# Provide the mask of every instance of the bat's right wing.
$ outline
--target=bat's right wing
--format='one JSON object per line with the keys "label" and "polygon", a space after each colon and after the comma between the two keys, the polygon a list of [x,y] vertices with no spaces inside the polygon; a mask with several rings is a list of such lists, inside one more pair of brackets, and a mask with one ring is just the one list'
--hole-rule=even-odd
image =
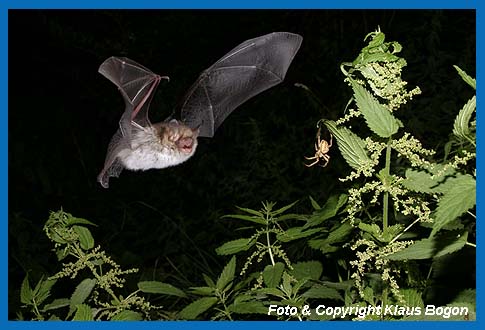
{"label": "bat's right wing", "polygon": [[232,50],[201,74],[199,78],[187,93],[182,104],[180,115],[182,121],[191,128],[199,128],[200,132],[199,136],[212,137],[217,129],[232,111],[244,102],[265,90],[283,81],[287,71],[302,42],[302,36],[286,32],[276,32],[245,41]]}
{"label": "bat's right wing", "polygon": [[98,180],[104,188],[108,188],[109,177],[113,176],[118,177],[124,167],[117,158],[120,151],[127,148],[131,148],[131,143],[133,130],[137,129],[136,125],[144,127],[149,126],[148,109],[155,90],[162,77],[152,72],[148,69],[136,62],[127,58],[121,57],[110,57],[102,63],[99,68],[99,72],[117,86],[125,102],[125,110],[119,122],[119,129],[112,138],[109,145],[104,166],[101,172],[98,176]]}

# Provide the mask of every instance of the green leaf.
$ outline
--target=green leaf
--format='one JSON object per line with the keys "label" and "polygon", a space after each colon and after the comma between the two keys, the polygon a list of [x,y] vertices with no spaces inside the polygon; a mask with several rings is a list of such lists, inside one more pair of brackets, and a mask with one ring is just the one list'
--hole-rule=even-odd
{"label": "green leaf", "polygon": [[253,290],[256,292],[254,293],[270,295],[278,297],[282,299],[284,299],[285,295],[280,289],[276,288],[261,288],[263,289],[259,289]]}
{"label": "green leaf", "polygon": [[156,281],[141,281],[143,282],[138,282],[138,287],[142,292],[149,293],[168,295],[176,296],[181,297],[186,297],[186,294],[180,289],[170,284],[165,283]]}
{"label": "green leaf", "polygon": [[70,310],[69,315],[71,315],[74,311],[76,306],[84,303],[84,301],[88,298],[96,284],[96,280],[94,279],[86,278],[77,286],[72,295],[70,299]]}
{"label": "green leaf", "polygon": [[432,178],[432,173],[428,173],[427,171],[419,171],[411,169],[406,169],[406,178],[401,182],[407,189],[412,190],[417,192],[430,193],[435,193],[440,192],[442,193],[445,188],[442,183],[444,179],[443,177]]}
{"label": "green leaf", "polygon": [[323,265],[318,261],[307,261],[305,262],[299,262],[292,265],[294,269],[290,271],[290,274],[294,276],[298,280],[306,278],[313,280],[319,280],[321,275],[323,271]]}
{"label": "green leaf", "polygon": [[454,184],[440,199],[436,210],[433,228],[431,235],[432,237],[444,226],[476,205],[476,181],[471,175],[465,175],[454,181]]}
{"label": "green leaf", "polygon": [[419,307],[423,309],[424,307],[424,302],[423,302],[421,293],[414,289],[400,289],[399,291],[402,295],[405,301],[405,305],[411,307]]}
{"label": "green leaf", "polygon": [[215,285],[216,286],[214,282],[210,277],[205,274],[203,274],[204,281],[206,282],[207,286],[208,286],[215,289]]}
{"label": "green leaf", "polygon": [[268,307],[265,306],[262,302],[256,301],[250,301],[248,302],[234,303],[229,306],[228,308],[231,312],[239,314],[263,314],[267,315],[268,311]]}
{"label": "green leaf", "polygon": [[225,215],[221,217],[224,218],[229,218],[242,220],[249,221],[251,222],[260,224],[265,225],[267,224],[267,222],[264,218],[257,216],[240,215],[234,214],[230,214],[232,215]]}
{"label": "green leaf", "polygon": [[461,78],[475,90],[476,90],[476,80],[470,76],[464,71],[462,69],[455,65],[453,65],[453,66],[457,71]]}
{"label": "green leaf", "polygon": [[49,297],[51,288],[55,284],[57,280],[53,279],[48,279],[44,280],[43,276],[39,281],[35,288],[33,292],[34,298],[36,302],[37,305],[40,305]]}
{"label": "green leaf", "polygon": [[336,228],[331,230],[327,238],[310,240],[308,242],[311,248],[320,250],[325,253],[334,252],[340,248],[332,246],[332,244],[341,242],[346,240],[347,236],[352,232],[354,228],[347,222],[341,223],[343,224],[338,224]]}
{"label": "green leaf", "polygon": [[279,209],[271,212],[272,215],[275,216],[283,213],[292,207],[299,202],[297,201],[294,202]]}
{"label": "green leaf", "polygon": [[215,289],[211,287],[205,286],[203,287],[191,287],[190,289],[193,294],[205,296],[210,296],[214,295],[214,293]]}
{"label": "green leaf", "polygon": [[265,285],[269,288],[276,288],[280,282],[285,267],[283,263],[279,262],[277,262],[274,266],[272,265],[267,265],[264,270],[263,273],[263,278]]}
{"label": "green leaf", "polygon": [[420,240],[402,250],[390,255],[386,256],[385,259],[396,260],[414,260],[436,258],[459,250],[464,246],[467,241],[468,233],[466,232],[461,235],[456,235],[456,233],[451,232],[444,235],[437,236],[430,238]]}
{"label": "green leaf", "polygon": [[73,217],[73,216],[69,214],[69,216],[66,221],[66,225],[69,226],[71,226],[77,224],[90,225],[97,226],[96,224],[92,222],[82,218]]}
{"label": "green leaf", "polygon": [[461,140],[468,141],[472,135],[470,128],[470,121],[472,116],[476,109],[476,96],[473,96],[464,106],[459,113],[455,119],[454,123],[453,134]]}
{"label": "green leaf", "polygon": [[260,218],[264,218],[264,214],[260,211],[247,208],[239,207],[237,207],[238,209],[247,213],[252,214]]}
{"label": "green leaf", "polygon": [[224,290],[229,283],[233,281],[235,275],[236,263],[236,259],[234,255],[229,262],[226,265],[220,275],[218,279],[216,284],[216,288],[220,291],[224,291]]}
{"label": "green leaf", "polygon": [[310,236],[314,234],[322,231],[322,229],[320,228],[314,228],[305,230],[304,227],[292,227],[294,228],[290,228],[285,231],[281,233],[277,234],[276,239],[280,241],[281,242],[288,242],[306,237]]}
{"label": "green leaf", "polygon": [[321,209],[320,205],[311,197],[313,196],[309,196],[309,197],[311,204],[314,209],[314,210],[318,210]]}
{"label": "green leaf", "polygon": [[239,239],[227,242],[222,245],[215,250],[218,255],[228,255],[237,253],[242,251],[246,251],[250,248],[255,244],[255,240],[252,238],[243,238]]}
{"label": "green leaf", "polygon": [[334,121],[325,120],[324,123],[327,127],[333,136],[336,138],[339,149],[347,163],[354,169],[357,170],[361,169],[363,167],[368,167],[372,162],[365,149],[365,142],[355,134],[348,129],[344,127],[338,127]]}
{"label": "green leaf", "polygon": [[44,312],[50,310],[52,310],[68,306],[70,305],[70,299],[66,298],[61,298],[53,300],[51,303],[50,303],[44,306],[42,310],[40,311]]}
{"label": "green leaf", "polygon": [[366,89],[355,81],[351,80],[352,87],[354,92],[354,97],[357,105],[370,129],[379,136],[383,138],[387,138],[398,132],[399,126],[400,126],[398,121],[386,107],[378,102]]}
{"label": "green leaf", "polygon": [[143,318],[141,314],[137,312],[129,310],[124,310],[122,311],[111,318],[111,321],[139,321],[143,320]]}
{"label": "green leaf", "polygon": [[31,304],[33,297],[33,293],[29,283],[28,276],[29,275],[26,275],[22,283],[20,293],[20,297],[21,303],[26,304]]}
{"label": "green leaf", "polygon": [[346,194],[342,194],[338,195],[334,195],[330,196],[323,207],[314,212],[306,224],[303,226],[304,228],[311,227],[321,224],[324,221],[335,216],[340,208],[346,203],[348,198]]}
{"label": "green leaf", "polygon": [[184,308],[179,314],[180,318],[190,320],[194,319],[198,316],[203,313],[217,303],[218,299],[219,298],[213,297],[203,297],[193,302]]}
{"label": "green leaf", "polygon": [[80,304],[73,306],[76,308],[76,312],[72,320],[75,321],[93,321],[93,314],[90,306],[89,306],[85,304]]}
{"label": "green leaf", "polygon": [[306,298],[321,299],[326,299],[339,300],[344,301],[344,300],[340,293],[335,289],[324,285],[317,284],[313,286],[308,290],[301,295]]}
{"label": "green leaf", "polygon": [[74,225],[72,228],[79,236],[80,245],[84,250],[88,250],[93,248],[94,246],[94,239],[89,229],[85,227],[81,226]]}

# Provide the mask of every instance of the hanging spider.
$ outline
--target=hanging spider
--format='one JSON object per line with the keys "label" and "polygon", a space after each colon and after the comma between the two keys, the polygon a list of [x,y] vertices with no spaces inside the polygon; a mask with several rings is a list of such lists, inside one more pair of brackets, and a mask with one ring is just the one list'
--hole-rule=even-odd
{"label": "hanging spider", "polygon": [[309,160],[313,160],[315,161],[310,164],[305,164],[305,166],[310,167],[315,165],[321,161],[322,159],[324,162],[324,164],[319,166],[324,167],[328,165],[330,158],[328,154],[332,145],[333,136],[330,133],[330,142],[328,142],[320,137],[321,133],[321,127],[319,127],[316,136],[317,141],[315,144],[315,149],[316,151],[314,156],[312,157],[305,157],[305,159]]}

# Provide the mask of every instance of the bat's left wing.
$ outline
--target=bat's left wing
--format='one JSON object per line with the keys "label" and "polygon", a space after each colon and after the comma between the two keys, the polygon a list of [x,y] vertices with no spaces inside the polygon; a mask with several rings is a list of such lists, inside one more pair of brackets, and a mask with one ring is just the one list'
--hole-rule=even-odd
{"label": "bat's left wing", "polygon": [[182,103],[180,113],[181,121],[191,128],[199,128],[200,132],[199,136],[212,137],[217,129],[232,111],[244,102],[263,91],[283,81],[287,71],[302,42],[302,36],[286,32],[279,32],[269,34],[243,42],[202,73],[196,82],[189,90]]}
{"label": "bat's left wing", "polygon": [[123,164],[116,158],[120,151],[127,148],[131,148],[132,132],[140,127],[145,127],[150,125],[148,114],[149,106],[157,86],[162,78],[168,79],[168,77],[161,77],[138,63],[125,57],[110,57],[99,66],[99,72],[117,86],[125,102],[125,110],[119,122],[119,129],[112,138],[108,148],[107,154],[104,166],[101,172],[98,176],[98,181],[107,189],[110,176],[118,177],[123,168]]}

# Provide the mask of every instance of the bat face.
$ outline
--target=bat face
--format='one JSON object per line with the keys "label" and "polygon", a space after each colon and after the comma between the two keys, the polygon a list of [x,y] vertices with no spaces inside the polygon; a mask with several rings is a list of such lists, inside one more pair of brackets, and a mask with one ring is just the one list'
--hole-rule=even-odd
{"label": "bat face", "polygon": [[189,90],[181,103],[181,108],[175,111],[171,118],[177,116],[180,120],[168,119],[161,123],[151,124],[148,118],[148,109],[152,98],[160,80],[169,78],[159,76],[140,64],[127,58],[111,57],[102,63],[98,71],[115,84],[119,89],[125,101],[125,111],[120,120],[120,127],[113,137],[109,145],[104,167],[97,179],[107,189],[110,176],[118,177],[123,168],[134,170],[147,170],[153,168],[164,168],[177,165],[189,159],[195,152],[198,142],[197,137],[212,137],[217,129],[232,111],[247,100],[267,89],[282,82],[290,65],[302,42],[302,36],[286,32],[278,32],[245,41],[239,45],[203,72]]}

